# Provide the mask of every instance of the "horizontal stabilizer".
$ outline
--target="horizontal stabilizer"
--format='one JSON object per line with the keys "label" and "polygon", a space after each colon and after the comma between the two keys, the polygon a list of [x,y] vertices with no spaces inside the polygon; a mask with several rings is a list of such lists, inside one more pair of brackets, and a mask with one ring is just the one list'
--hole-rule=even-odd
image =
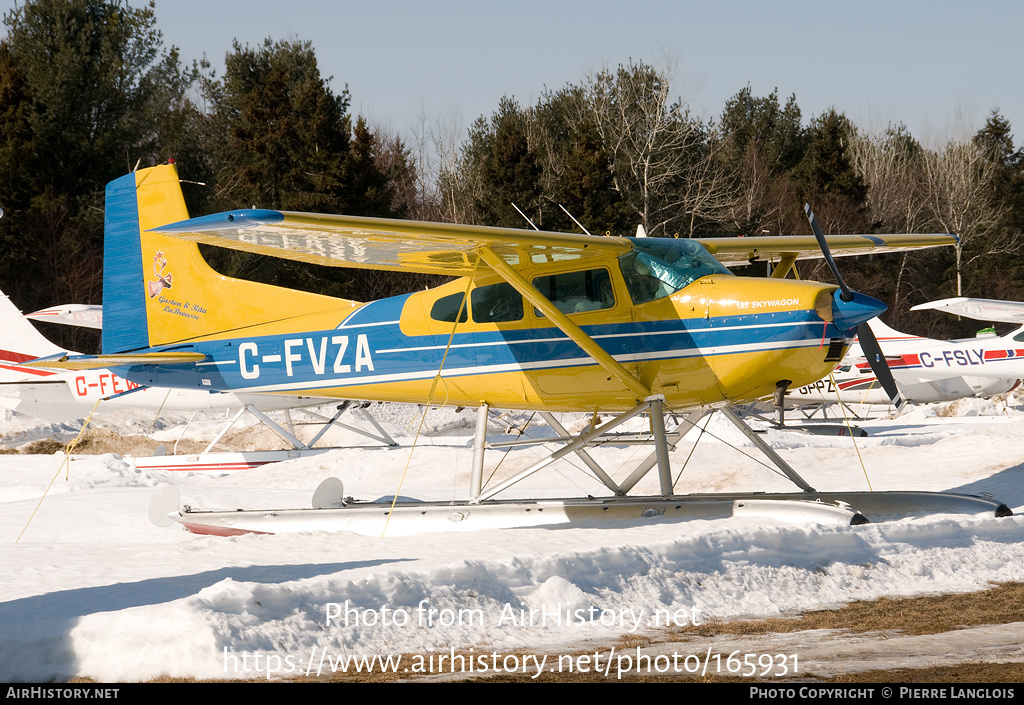
{"label": "horizontal stabilizer", "polygon": [[0,389],[4,395],[18,394],[45,386],[60,385],[67,385],[66,379],[40,379],[38,380],[24,380],[0,381]]}
{"label": "horizontal stabilizer", "polygon": [[42,309],[25,315],[26,318],[43,322],[53,323],[98,329],[102,329],[102,306],[82,304],[66,304]]}
{"label": "horizontal stabilizer", "polygon": [[[755,236],[751,237],[694,238],[706,247],[711,254],[728,266],[736,266],[794,255],[796,260],[809,259],[821,259],[823,255],[817,242],[813,236]],[[825,238],[833,257],[860,255],[884,252],[908,251],[933,247],[954,245],[957,241],[956,235],[935,233],[937,234],[894,234],[872,235],[860,234],[830,235]]]}
{"label": "horizontal stabilizer", "polygon": [[44,368],[81,370],[86,369],[98,369],[134,365],[159,365],[192,364],[206,360],[207,354],[191,352],[149,352],[147,353],[134,353],[95,355],[80,355],[70,356],[66,354],[52,356],[22,363],[23,366]]}

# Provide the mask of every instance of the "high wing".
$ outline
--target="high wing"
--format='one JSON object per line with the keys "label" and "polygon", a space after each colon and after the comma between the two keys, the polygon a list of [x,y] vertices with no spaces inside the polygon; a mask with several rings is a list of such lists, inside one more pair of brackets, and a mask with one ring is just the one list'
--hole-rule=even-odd
{"label": "high wing", "polygon": [[[630,252],[633,243],[627,238],[375,218],[260,210],[240,210],[195,218],[152,229],[156,232],[196,242],[323,265],[354,267],[463,276],[472,273],[477,262],[471,253],[487,247],[513,268],[529,257],[535,262],[577,259]],[[814,236],[761,236],[749,237],[694,238],[725,265],[747,264],[774,256],[797,259],[822,257]],[[856,255],[882,250],[889,252],[955,244],[956,236],[945,234],[916,235],[837,235],[826,238],[834,255]]]}
{"label": "high wing", "polygon": [[[765,260],[771,257],[799,259],[819,259],[823,256],[814,236],[754,236],[750,237],[694,238],[706,247],[711,254],[728,266],[743,265]],[[828,235],[826,239],[833,256],[849,256],[882,251],[889,252],[916,250],[943,245],[954,245],[957,241],[956,235],[935,233],[931,234],[890,234],[874,235],[862,234]]]}
{"label": "high wing", "polygon": [[260,210],[242,210],[199,217],[157,228],[152,231],[196,242],[315,264],[460,276],[471,274],[477,265],[473,252],[486,247],[514,267],[528,257],[537,262],[584,259],[613,253],[624,254],[633,248],[628,239],[491,227],[375,218]]}
{"label": "high wing", "polygon": [[[626,254],[634,248],[632,239],[454,224],[264,210],[239,210],[195,218],[151,229],[155,233],[201,243],[323,265],[464,276],[489,270],[499,275],[540,311],[611,375],[642,400],[652,392],[519,274],[522,264],[573,260],[582,265],[589,258],[606,258]],[[699,239],[700,243],[723,262],[742,263],[775,253],[787,262],[821,252],[814,237],[722,238]],[[888,240],[877,236],[834,236],[828,243],[838,253],[850,254],[893,247],[922,247],[953,244],[954,236],[888,236]]]}
{"label": "high wing", "polygon": [[1024,302],[1019,302],[959,297],[930,302],[912,307],[911,311],[926,310],[937,310],[978,320],[989,322],[996,321],[1014,323],[1019,325],[1024,324]]}

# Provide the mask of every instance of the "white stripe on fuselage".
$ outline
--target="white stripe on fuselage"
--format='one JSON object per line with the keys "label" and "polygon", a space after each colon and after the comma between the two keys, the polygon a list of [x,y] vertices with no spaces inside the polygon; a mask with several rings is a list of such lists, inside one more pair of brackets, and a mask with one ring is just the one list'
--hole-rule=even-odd
{"label": "white stripe on fuselage", "polygon": [[[283,391],[299,392],[312,389],[338,388],[374,384],[430,379],[438,375],[436,368],[414,372],[391,373],[358,377],[338,377],[292,384],[284,383],[250,387],[246,387],[244,391],[251,393],[265,393]],[[668,359],[703,357],[770,350],[778,347],[778,342],[755,343],[728,346],[687,348],[646,353],[616,355],[614,360],[624,363]],[[597,364],[588,356],[584,355],[579,357],[523,363],[517,362],[478,366],[469,366],[440,371],[442,377],[453,377],[494,374],[518,371],[522,372]],[[815,338],[802,341],[788,341],[785,349],[820,347],[820,340]]]}

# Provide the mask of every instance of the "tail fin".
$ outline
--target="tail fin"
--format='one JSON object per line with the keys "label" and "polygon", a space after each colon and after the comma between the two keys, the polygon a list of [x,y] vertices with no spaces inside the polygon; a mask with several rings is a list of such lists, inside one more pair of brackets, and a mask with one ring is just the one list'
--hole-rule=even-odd
{"label": "tail fin", "polygon": [[920,336],[913,335],[897,331],[883,323],[880,318],[876,317],[867,322],[878,340],[920,339]]}
{"label": "tail fin", "polygon": [[45,338],[22,314],[9,298],[0,291],[0,327],[4,332],[3,340],[0,351],[0,360],[8,362],[19,362],[64,352],[64,349],[57,346]]}
{"label": "tail fin", "polygon": [[110,182],[106,190],[102,352],[107,355],[191,340],[234,337],[240,334],[270,334],[310,328],[295,321],[298,317],[329,313],[323,327],[329,327],[330,314],[353,306],[354,302],[219,275],[206,263],[195,243],[150,232],[149,229],[189,219],[175,166],[168,164],[137,171]]}

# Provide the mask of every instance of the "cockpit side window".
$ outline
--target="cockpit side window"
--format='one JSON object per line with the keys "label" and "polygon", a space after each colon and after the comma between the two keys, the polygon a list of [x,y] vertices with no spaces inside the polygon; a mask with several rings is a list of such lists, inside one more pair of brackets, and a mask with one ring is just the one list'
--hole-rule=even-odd
{"label": "cockpit side window", "polygon": [[638,304],[669,296],[700,278],[711,274],[732,276],[728,269],[706,251],[700,243],[685,239],[673,239],[649,238],[633,240],[634,250],[619,258],[620,266],[633,303]]}

